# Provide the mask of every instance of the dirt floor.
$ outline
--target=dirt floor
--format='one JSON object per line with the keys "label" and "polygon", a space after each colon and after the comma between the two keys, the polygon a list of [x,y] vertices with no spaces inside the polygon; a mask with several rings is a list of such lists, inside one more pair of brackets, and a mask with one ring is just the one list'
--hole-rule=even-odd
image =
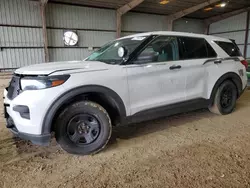
{"label": "dirt floor", "polygon": [[[116,130],[109,146],[102,152],[93,156],[76,156],[70,155],[61,150],[54,140],[50,147],[38,147],[33,145],[28,142],[17,139],[13,139],[11,134],[5,127],[5,123],[3,117],[3,108],[0,109],[1,116],[0,121],[0,188],[33,188],[40,187],[44,188],[49,187],[87,188],[122,187],[152,187],[156,188],[175,187],[188,187],[192,188],[197,187],[201,188],[210,187],[250,187],[250,91],[247,91],[238,102],[236,110],[233,114],[225,116],[219,116],[212,114],[206,110],[202,110],[180,115],[121,128]],[[8,83],[8,79],[2,76],[0,78],[0,91]],[[0,102],[2,104],[2,93],[1,91]]]}

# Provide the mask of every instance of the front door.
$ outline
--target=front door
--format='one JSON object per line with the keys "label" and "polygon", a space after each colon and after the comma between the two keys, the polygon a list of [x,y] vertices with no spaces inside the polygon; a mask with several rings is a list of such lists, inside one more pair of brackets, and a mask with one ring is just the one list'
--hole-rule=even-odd
{"label": "front door", "polygon": [[186,76],[182,74],[182,67],[184,62],[180,60],[179,51],[179,46],[177,38],[172,36],[159,36],[144,49],[140,54],[133,62],[132,64],[126,66],[127,72],[130,97],[131,115],[132,115],[145,110],[159,107],[183,101],[185,101],[185,92]]}

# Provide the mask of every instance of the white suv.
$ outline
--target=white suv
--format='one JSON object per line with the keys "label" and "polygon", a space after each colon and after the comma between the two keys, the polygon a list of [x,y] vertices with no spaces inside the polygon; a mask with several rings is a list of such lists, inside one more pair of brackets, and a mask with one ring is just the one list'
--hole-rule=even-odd
{"label": "white suv", "polygon": [[79,154],[86,154],[95,153],[103,149],[110,139],[112,127],[151,119],[203,108],[207,108],[218,114],[229,114],[234,110],[237,100],[247,85],[246,69],[247,65],[234,41],[213,36],[174,32],[151,32],[128,36],[108,43],[82,61],[47,63],[33,65],[16,70],[8,88],[4,92],[5,117],[7,121],[7,127],[15,134],[36,144],[48,145],[51,138],[51,133],[55,132],[56,139],[63,149],[70,153]]}

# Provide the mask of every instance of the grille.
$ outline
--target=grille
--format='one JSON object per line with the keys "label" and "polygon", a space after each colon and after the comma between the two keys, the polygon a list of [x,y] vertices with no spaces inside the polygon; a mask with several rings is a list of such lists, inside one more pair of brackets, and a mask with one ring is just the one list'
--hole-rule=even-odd
{"label": "grille", "polygon": [[8,88],[8,92],[7,97],[11,100],[15,98],[19,93],[20,89],[20,77],[16,75],[15,74],[12,78],[12,79]]}

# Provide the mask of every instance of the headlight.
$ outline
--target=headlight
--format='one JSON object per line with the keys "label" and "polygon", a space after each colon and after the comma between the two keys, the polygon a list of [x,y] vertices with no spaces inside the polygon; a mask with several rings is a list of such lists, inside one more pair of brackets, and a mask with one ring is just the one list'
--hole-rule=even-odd
{"label": "headlight", "polygon": [[70,76],[71,75],[59,75],[57,76],[38,77],[25,77],[21,79],[21,89],[24,90],[35,90],[44,89],[61,85],[65,82],[67,81]]}

